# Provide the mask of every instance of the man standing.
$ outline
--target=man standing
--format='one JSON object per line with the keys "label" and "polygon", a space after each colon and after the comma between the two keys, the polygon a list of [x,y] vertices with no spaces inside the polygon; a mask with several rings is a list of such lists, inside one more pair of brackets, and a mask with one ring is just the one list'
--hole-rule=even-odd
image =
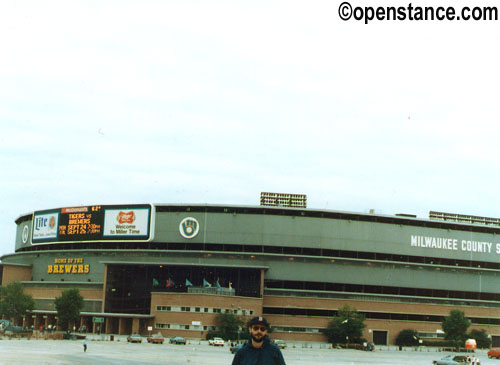
{"label": "man standing", "polygon": [[87,339],[85,338],[82,343],[83,344],[84,352],[88,351],[87,350]]}
{"label": "man standing", "polygon": [[265,318],[261,316],[255,316],[248,323],[248,328],[251,339],[235,354],[232,365],[286,365],[281,351],[278,347],[271,343],[267,335],[269,324]]}

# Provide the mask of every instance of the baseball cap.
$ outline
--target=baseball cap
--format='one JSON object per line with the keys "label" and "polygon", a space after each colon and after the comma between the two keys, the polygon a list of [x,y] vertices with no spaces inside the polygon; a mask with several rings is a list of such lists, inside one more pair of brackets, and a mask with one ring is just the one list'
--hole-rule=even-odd
{"label": "baseball cap", "polygon": [[265,317],[261,316],[255,316],[250,320],[248,325],[251,326],[257,324],[262,324],[268,327],[269,327],[269,323],[267,321]]}

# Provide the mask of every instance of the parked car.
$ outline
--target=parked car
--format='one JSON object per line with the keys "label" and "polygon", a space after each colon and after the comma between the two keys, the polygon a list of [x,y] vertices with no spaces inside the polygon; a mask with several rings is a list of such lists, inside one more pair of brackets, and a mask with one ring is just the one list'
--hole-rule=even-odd
{"label": "parked car", "polygon": [[455,365],[466,364],[467,356],[465,355],[448,355],[439,360],[434,360],[433,363],[435,365]]}
{"label": "parked car", "polygon": [[142,343],[142,336],[138,334],[135,333],[128,336],[127,337],[127,342],[136,343]]}
{"label": "parked car", "polygon": [[281,349],[285,349],[287,346],[286,342],[282,340],[274,340],[274,344],[280,348]]}
{"label": "parked car", "polygon": [[186,341],[184,337],[178,336],[171,338],[170,341],[171,344],[179,344],[186,345]]}
{"label": "parked car", "polygon": [[163,344],[164,342],[164,337],[160,334],[162,333],[156,333],[158,334],[154,334],[146,338],[148,343],[152,343]]}
{"label": "parked car", "polygon": [[30,329],[25,328],[21,326],[16,326],[12,324],[10,324],[3,328],[3,333],[8,336],[20,336],[27,335],[32,333],[32,330]]}
{"label": "parked car", "polygon": [[0,334],[1,332],[2,334],[5,329],[6,328],[10,325],[12,325],[12,323],[8,320],[6,320],[0,319]]}
{"label": "parked car", "polygon": [[212,337],[214,338],[209,339],[208,344],[209,342],[209,345],[213,346],[216,341],[221,341],[219,340],[225,341],[221,338],[217,337]]}
{"label": "parked car", "polygon": [[489,350],[487,354],[488,358],[495,358],[500,359],[500,348],[493,348]]}
{"label": "parked car", "polygon": [[230,347],[230,351],[233,355],[234,354],[245,345],[241,344],[237,344],[235,345]]}
{"label": "parked car", "polygon": [[[217,338],[213,338],[212,345],[213,346],[223,346],[225,345],[225,341],[221,338],[215,337]],[[209,343],[210,345],[210,342]]]}

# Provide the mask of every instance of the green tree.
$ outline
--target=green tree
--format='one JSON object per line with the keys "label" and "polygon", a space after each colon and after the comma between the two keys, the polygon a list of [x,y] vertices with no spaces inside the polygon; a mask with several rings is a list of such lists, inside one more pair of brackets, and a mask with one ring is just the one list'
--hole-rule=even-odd
{"label": "green tree", "polygon": [[418,334],[415,330],[411,329],[405,329],[401,331],[400,331],[397,337],[396,338],[395,342],[397,346],[415,346],[419,345],[419,341]]}
{"label": "green tree", "polygon": [[490,348],[491,344],[491,338],[490,338],[485,330],[471,330],[469,334],[468,333],[468,338],[470,338],[475,339],[477,344],[478,348]]}
{"label": "green tree", "polygon": [[451,310],[449,316],[445,317],[442,323],[442,327],[445,334],[445,339],[449,340],[454,342],[456,347],[458,348],[462,345],[465,345],[465,341],[467,338],[467,331],[471,324],[471,322],[465,315],[465,313],[459,310]]}
{"label": "green tree", "polygon": [[346,305],[338,310],[338,315],[329,322],[326,332],[329,342],[334,343],[362,343],[362,335],[363,329],[367,326],[364,324],[365,316],[362,314],[357,312],[356,308],[352,308],[348,305]]}
{"label": "green tree", "polygon": [[[225,340],[234,340],[238,339],[238,331],[243,327],[245,322],[241,317],[236,315],[232,313],[219,313],[215,318],[215,323],[217,327],[217,331],[209,331],[207,334],[207,338],[217,337],[221,337]],[[240,335],[242,334],[247,330],[243,329],[240,333]]]}
{"label": "green tree", "polygon": [[80,294],[78,289],[69,289],[63,291],[60,297],[55,298],[55,305],[57,312],[59,323],[63,330],[68,330],[79,320],[80,316],[80,312],[84,305],[83,298]]}
{"label": "green tree", "polygon": [[26,314],[34,309],[34,301],[31,295],[25,294],[21,283],[17,281],[4,286],[0,287],[0,317],[4,316],[11,320],[15,321],[18,320]]}

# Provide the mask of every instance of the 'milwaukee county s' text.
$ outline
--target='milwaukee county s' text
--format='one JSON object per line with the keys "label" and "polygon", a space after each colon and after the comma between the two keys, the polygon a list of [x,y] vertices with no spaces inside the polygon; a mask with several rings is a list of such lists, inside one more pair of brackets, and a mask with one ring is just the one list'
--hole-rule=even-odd
{"label": "'milwaukee county s' text", "polygon": [[500,243],[496,243],[480,241],[464,240],[449,238],[427,236],[411,235],[411,246],[416,247],[437,249],[483,253],[490,253],[495,252],[496,254],[500,254]]}

